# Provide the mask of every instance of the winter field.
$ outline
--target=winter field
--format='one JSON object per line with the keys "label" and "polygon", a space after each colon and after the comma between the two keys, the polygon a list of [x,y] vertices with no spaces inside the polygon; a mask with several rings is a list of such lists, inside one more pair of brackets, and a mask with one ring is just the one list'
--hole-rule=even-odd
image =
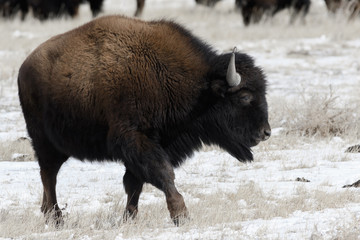
{"label": "winter field", "polygon": [[[183,195],[192,218],[180,227],[175,227],[170,219],[163,193],[151,186],[146,185],[139,201],[139,216],[133,221],[125,223],[121,220],[127,198],[121,184],[125,166],[117,163],[85,163],[72,159],[64,164],[58,176],[58,201],[65,215],[65,225],[58,229],[46,224],[40,210],[42,191],[38,165],[35,160],[29,143],[17,95],[17,73],[21,64],[29,53],[42,42],[55,35],[69,30],[90,20],[91,14],[87,5],[81,6],[79,18],[73,19],[60,19],[41,22],[29,16],[25,21],[0,19],[0,239],[190,239],[360,239],[360,189],[342,187],[347,184],[351,184],[360,179],[360,153],[345,153],[347,147],[360,143],[360,18],[350,24],[343,15],[332,16],[328,14],[323,0],[313,0],[305,25],[298,22],[289,26],[289,11],[283,11],[274,18],[245,29],[240,14],[234,11],[232,0],[224,0],[212,9],[196,5],[194,0],[147,0],[142,19],[170,18],[178,21],[220,51],[228,51],[234,47],[254,57],[257,64],[263,68],[268,78],[269,119],[273,134],[270,139],[253,148],[255,161],[244,165],[217,147],[207,147],[197,153],[176,171],[176,182],[178,189]],[[119,14],[132,15],[135,10],[135,0],[106,0],[103,14]]]}

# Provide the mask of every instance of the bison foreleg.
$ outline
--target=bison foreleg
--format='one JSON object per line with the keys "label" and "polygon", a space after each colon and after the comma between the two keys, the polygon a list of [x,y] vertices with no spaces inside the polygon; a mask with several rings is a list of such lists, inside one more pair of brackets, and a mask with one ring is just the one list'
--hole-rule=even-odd
{"label": "bison foreleg", "polygon": [[174,223],[178,226],[184,219],[188,218],[188,212],[183,198],[181,194],[177,190],[174,182],[175,176],[172,165],[170,163],[166,158],[162,160],[157,160],[152,163],[149,169],[151,169],[151,173],[150,177],[147,181],[165,193],[166,200],[168,209],[170,213],[170,216]]}
{"label": "bison foreleg", "polygon": [[175,186],[173,191],[167,193],[166,196],[167,206],[170,213],[170,215],[175,225],[178,226],[181,224],[182,220],[188,219],[189,215],[182,196],[176,189]]}
{"label": "bison foreleg", "polygon": [[135,218],[137,214],[138,210],[138,203],[140,195],[142,191],[143,184],[144,182],[135,177],[131,172],[127,170],[123,178],[123,182],[126,194],[129,196],[127,196],[127,200],[126,209],[124,214],[124,218],[125,222],[128,218]]}
{"label": "bison foreleg", "polygon": [[175,224],[179,224],[181,218],[187,217],[188,213],[182,196],[177,190],[174,182],[175,176],[174,171],[167,154],[162,147],[144,134],[137,131],[130,131],[127,129],[120,131],[120,129],[114,129],[108,137],[109,150],[115,159],[116,158],[123,159],[127,171],[124,177],[124,183],[125,189],[128,195],[128,203],[126,209],[130,214],[136,214],[137,210],[137,205],[140,192],[143,182],[149,183],[156,187],[165,193],[167,205],[170,213],[170,215]]}
{"label": "bison foreleg", "polygon": [[178,226],[184,220],[188,218],[188,212],[183,198],[181,194],[177,190],[174,183],[175,175],[172,166],[168,160],[164,159],[165,160],[158,160],[151,162],[148,168],[151,172],[148,179],[146,181],[164,192],[165,194],[168,210],[169,210],[171,219],[173,220],[174,224]]}

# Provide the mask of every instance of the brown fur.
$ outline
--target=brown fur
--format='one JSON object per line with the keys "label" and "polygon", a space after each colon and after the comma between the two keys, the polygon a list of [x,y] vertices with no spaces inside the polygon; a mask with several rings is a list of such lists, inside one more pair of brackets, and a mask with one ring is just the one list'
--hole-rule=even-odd
{"label": "brown fur", "polygon": [[[39,162],[44,190],[42,210],[46,215],[51,214],[57,224],[62,224],[62,215],[56,199],[56,176],[63,163],[71,156],[81,160],[100,161],[107,160],[122,161],[126,168],[123,184],[128,195],[125,217],[134,217],[138,210],[138,201],[144,183],[150,183],[164,192],[171,218],[177,225],[181,217],[187,217],[187,210],[183,198],[176,188],[174,182],[175,176],[173,168],[179,165],[203,144],[217,144],[241,161],[250,161],[254,158],[249,148],[270,137],[266,98],[266,80],[260,69],[254,66],[253,61],[248,55],[239,53],[217,54],[208,46],[178,24],[168,21],[146,22],[119,16],[109,16],[97,19],[71,31],[54,37],[39,46],[24,62],[20,69],[18,78],[19,96],[29,135]],[[242,83],[234,87],[229,87],[226,75],[231,56],[234,56],[236,71],[242,74]]]}
{"label": "brown fur", "polygon": [[[72,106],[73,113],[80,112],[93,115],[87,117],[100,119],[108,121],[125,114],[137,114],[125,117],[142,123],[143,127],[150,127],[154,120],[159,118],[165,120],[171,112],[162,112],[161,109],[179,109],[193,105],[193,96],[198,94],[202,87],[199,79],[208,70],[201,57],[196,55],[188,40],[169,24],[161,22],[149,23],[117,16],[113,16],[99,19],[67,33],[55,37],[41,45],[24,63],[36,64],[35,68],[41,70],[42,78],[37,82],[31,83],[40,87],[39,91],[44,92],[53,99],[59,99],[59,104],[66,106]],[[134,112],[127,109],[114,109],[110,106],[135,106]],[[157,76],[159,68],[165,68],[164,76]],[[147,102],[138,102],[145,97]],[[124,78],[128,81],[116,81]],[[82,79],[82,81],[75,81],[71,79]],[[177,81],[166,81],[177,78]],[[152,79],[160,79],[156,83]],[[187,86],[194,86],[190,90]],[[140,87],[135,90],[133,86]],[[164,62],[170,62],[166,66]],[[160,63],[157,58],[162,59]]]}

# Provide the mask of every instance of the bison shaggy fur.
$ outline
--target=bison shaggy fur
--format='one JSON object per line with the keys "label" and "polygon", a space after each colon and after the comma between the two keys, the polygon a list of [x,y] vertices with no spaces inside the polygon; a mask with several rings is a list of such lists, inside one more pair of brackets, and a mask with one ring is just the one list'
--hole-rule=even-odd
{"label": "bison shaggy fur", "polygon": [[[18,78],[19,96],[28,131],[40,166],[40,172],[44,190],[43,200],[41,209],[46,215],[54,218],[59,225],[62,221],[61,212],[56,201],[56,176],[62,164],[71,156],[81,160],[98,161],[108,160],[122,162],[126,168],[123,182],[128,198],[125,217],[134,217],[138,210],[138,201],[144,183],[150,183],[164,192],[171,217],[177,224],[180,218],[188,216],[183,198],[174,185],[174,168],[179,165],[196,150],[200,149],[202,143],[219,145],[240,161],[251,161],[253,157],[250,148],[270,136],[266,97],[266,81],[263,73],[246,54],[236,52],[232,53],[220,54],[181,26],[171,21],[153,21],[149,22],[118,16],[108,16],[99,18],[71,31],[54,37],[42,44],[29,55],[20,68]],[[234,85],[228,81],[229,69],[236,72],[237,80],[241,75],[241,82]]]}

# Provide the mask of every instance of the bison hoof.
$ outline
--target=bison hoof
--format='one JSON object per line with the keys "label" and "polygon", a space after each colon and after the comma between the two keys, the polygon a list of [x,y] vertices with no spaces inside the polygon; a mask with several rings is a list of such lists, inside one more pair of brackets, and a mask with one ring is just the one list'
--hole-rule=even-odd
{"label": "bison hoof", "polygon": [[190,218],[188,212],[184,212],[186,213],[183,213],[174,217],[172,217],[172,220],[177,227],[181,226],[190,221]]}
{"label": "bison hoof", "polygon": [[64,222],[62,214],[63,213],[59,210],[55,211],[55,210],[47,213],[45,213],[45,219],[46,224],[55,226],[55,228],[60,228],[64,226]]}
{"label": "bison hoof", "polygon": [[126,209],[123,215],[123,221],[124,223],[130,220],[134,220],[136,216],[138,211],[137,210],[137,209],[132,211],[128,209],[127,211]]}

